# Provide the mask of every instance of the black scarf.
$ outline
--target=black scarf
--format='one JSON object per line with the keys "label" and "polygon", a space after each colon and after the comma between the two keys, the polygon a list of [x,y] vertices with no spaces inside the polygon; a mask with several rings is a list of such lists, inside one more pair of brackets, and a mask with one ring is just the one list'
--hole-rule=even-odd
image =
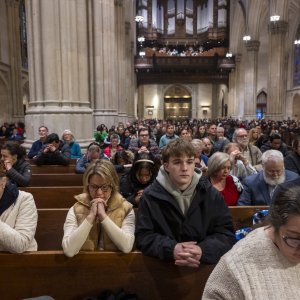
{"label": "black scarf", "polygon": [[8,182],[5,187],[3,194],[0,200],[0,216],[1,216],[3,212],[7,209],[13,204],[14,204],[19,195],[19,191],[16,185],[8,181]]}

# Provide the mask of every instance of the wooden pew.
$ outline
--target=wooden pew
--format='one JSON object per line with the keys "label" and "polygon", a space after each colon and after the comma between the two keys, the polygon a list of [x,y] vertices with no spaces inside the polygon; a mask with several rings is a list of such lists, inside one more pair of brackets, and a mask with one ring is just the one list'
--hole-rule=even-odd
{"label": "wooden pew", "polygon": [[[69,164],[72,165],[76,165],[76,163],[78,159],[77,158],[74,158],[70,159],[70,160]],[[35,159],[27,159],[30,163],[31,165],[35,165],[36,167],[36,164],[34,160]]]}
{"label": "wooden pew", "polygon": [[67,166],[59,165],[45,165],[39,166],[35,165],[31,165],[32,174],[52,174],[71,173],[75,173],[75,165],[73,164],[71,164]]}
{"label": "wooden pew", "polygon": [[252,227],[253,225],[252,221],[252,217],[256,212],[260,210],[269,209],[269,206],[231,206],[229,208],[233,219],[233,223],[235,230],[246,227]]}
{"label": "wooden pew", "polygon": [[67,213],[69,209],[65,208],[60,209],[38,209],[38,222],[35,236],[38,246],[38,250],[60,250],[63,248],[61,247],[63,236],[63,225],[65,221]]}
{"label": "wooden pew", "polygon": [[41,251],[22,254],[0,253],[0,294],[2,299],[17,300],[44,295],[52,296],[56,300],[81,300],[88,296],[99,296],[101,292],[108,289],[115,291],[119,288],[123,288],[128,293],[133,293],[143,300],[167,300],[171,299],[180,300],[191,300],[200,299],[207,279],[215,265],[200,265],[199,269],[179,267],[173,263],[163,262],[158,259],[145,256],[139,252],[124,254],[117,252],[82,252],[72,258],[65,257],[61,251]]}
{"label": "wooden pew", "polygon": [[21,187],[20,189],[27,192],[31,193],[33,195],[37,208],[70,208],[75,202],[74,195],[80,194],[83,190],[83,186],[51,186],[49,187]]}
{"label": "wooden pew", "polygon": [[[61,244],[63,236],[63,226],[68,210],[69,209],[38,209],[38,224],[36,233],[35,237],[38,244],[39,250],[57,250],[61,249]],[[235,230],[245,227],[252,227],[252,216],[256,211],[268,207],[262,206],[242,206],[240,207],[229,207],[232,214]]]}
{"label": "wooden pew", "polygon": [[31,187],[35,187],[40,186],[38,187],[49,186],[82,186],[82,182],[83,174],[67,173],[63,173],[59,174],[32,174],[30,185]]}

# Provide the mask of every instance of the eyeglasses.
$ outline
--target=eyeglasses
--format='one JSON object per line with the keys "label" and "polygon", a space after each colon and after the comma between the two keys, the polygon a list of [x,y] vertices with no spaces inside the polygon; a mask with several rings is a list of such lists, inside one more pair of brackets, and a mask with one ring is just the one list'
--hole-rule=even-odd
{"label": "eyeglasses", "polygon": [[146,134],[141,134],[138,136],[143,137],[148,137],[150,135]]}
{"label": "eyeglasses", "polygon": [[282,236],[282,238],[286,244],[290,247],[295,248],[300,248],[300,239],[288,237],[289,236]]}
{"label": "eyeglasses", "polygon": [[237,138],[247,138],[249,136],[246,134],[242,135],[237,135]]}
{"label": "eyeglasses", "polygon": [[104,193],[108,192],[112,189],[111,185],[107,184],[102,184],[104,185],[99,186],[95,184],[89,184],[88,186],[91,193],[96,193],[99,189]]}

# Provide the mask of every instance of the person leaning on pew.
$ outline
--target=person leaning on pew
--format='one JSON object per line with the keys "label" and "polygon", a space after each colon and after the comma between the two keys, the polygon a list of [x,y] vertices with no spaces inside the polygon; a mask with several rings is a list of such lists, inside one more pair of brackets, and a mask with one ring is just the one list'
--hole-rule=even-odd
{"label": "person leaning on pew", "polygon": [[220,193],[214,188],[206,178],[201,178],[201,173],[195,172],[195,149],[191,143],[182,139],[177,139],[168,143],[162,153],[163,164],[160,169],[156,180],[145,190],[139,203],[136,234],[136,245],[144,254],[168,261],[175,261],[175,264],[180,266],[197,267],[202,263],[214,264],[235,244],[235,239],[231,215]]}
{"label": "person leaning on pew", "polygon": [[38,165],[69,165],[71,156],[71,153],[70,148],[68,144],[60,140],[57,134],[56,133],[52,133],[47,136],[47,137],[44,145],[37,155],[34,159],[34,162]]}
{"label": "person leaning on pew", "polygon": [[37,212],[33,196],[29,193],[23,191],[19,191],[16,185],[9,180],[5,175],[5,170],[1,162],[0,169],[0,251],[6,251],[14,253],[21,253],[27,251],[37,251],[37,244],[34,238],[37,225]]}
{"label": "person leaning on pew", "polygon": [[270,207],[269,216],[269,226],[261,227],[253,231],[240,241],[227,253],[223,256],[218,264],[214,269],[206,284],[202,299],[222,299],[226,300],[255,299],[300,299],[300,179],[298,179],[279,185],[274,194],[274,200]]}
{"label": "person leaning on pew", "polygon": [[77,254],[80,250],[87,251],[101,250],[116,251],[118,250],[127,253],[132,250],[135,238],[134,236],[135,226],[135,215],[131,204],[124,199],[118,191],[119,185],[119,178],[112,163],[107,160],[99,160],[91,162],[83,176],[83,184],[84,188],[82,194],[75,196],[77,203],[71,207],[67,215],[64,225],[64,235],[62,243],[63,250],[66,256],[71,257]]}

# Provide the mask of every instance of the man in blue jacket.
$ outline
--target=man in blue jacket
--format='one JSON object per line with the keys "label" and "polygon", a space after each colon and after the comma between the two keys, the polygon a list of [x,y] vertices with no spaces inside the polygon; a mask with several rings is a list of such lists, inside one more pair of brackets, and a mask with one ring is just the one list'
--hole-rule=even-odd
{"label": "man in blue jacket", "polygon": [[136,232],[136,245],[144,254],[169,261],[174,261],[177,266],[199,267],[200,262],[214,264],[232,247],[235,241],[231,215],[220,193],[212,186],[208,180],[201,178],[201,174],[195,172],[195,151],[191,143],[182,139],[176,139],[168,144],[162,154],[163,164],[154,183],[145,190],[139,205]]}
{"label": "man in blue jacket", "polygon": [[262,164],[263,170],[257,174],[252,175],[245,178],[242,183],[244,188],[242,193],[239,198],[238,205],[244,206],[259,205],[270,205],[272,202],[273,193],[279,184],[290,181],[297,178],[299,175],[291,171],[285,170],[284,165],[284,159],[283,155],[280,151],[276,150],[268,150],[262,154]]}

